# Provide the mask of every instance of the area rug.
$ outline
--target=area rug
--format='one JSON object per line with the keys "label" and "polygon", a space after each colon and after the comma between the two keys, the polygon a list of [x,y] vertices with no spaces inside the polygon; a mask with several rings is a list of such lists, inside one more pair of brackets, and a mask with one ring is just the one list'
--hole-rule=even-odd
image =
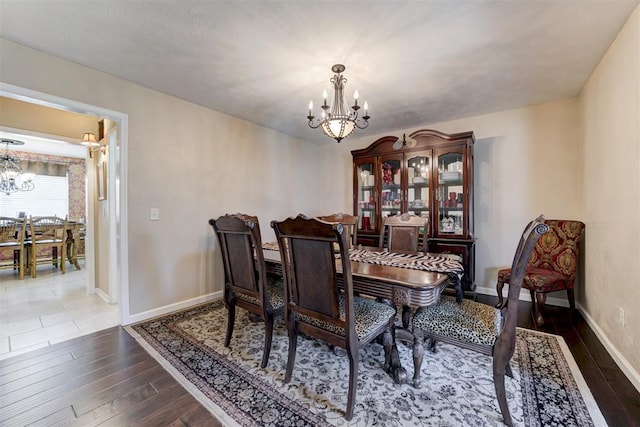
{"label": "area rug", "polygon": [[[229,348],[223,347],[228,313],[220,300],[210,303],[133,325],[126,328],[152,355],[225,425],[262,426],[499,426],[502,421],[493,385],[491,357],[442,343],[435,354],[425,350],[422,372],[422,389],[416,389],[410,384],[397,385],[383,370],[384,352],[381,345],[372,343],[361,350],[357,393],[353,419],[348,423],[344,418],[348,381],[348,360],[346,355],[338,355],[323,342],[305,337],[299,338],[293,375],[290,383],[284,383],[288,345],[286,329],[280,318],[276,321],[270,358],[266,369],[259,368],[262,354],[264,325],[251,319],[243,309],[237,309],[234,333]],[[518,328],[516,353],[512,359],[513,379],[506,377],[506,391],[514,424],[524,426],[606,426],[605,422],[562,337]],[[399,342],[400,357],[409,377],[413,374],[412,349]]]}

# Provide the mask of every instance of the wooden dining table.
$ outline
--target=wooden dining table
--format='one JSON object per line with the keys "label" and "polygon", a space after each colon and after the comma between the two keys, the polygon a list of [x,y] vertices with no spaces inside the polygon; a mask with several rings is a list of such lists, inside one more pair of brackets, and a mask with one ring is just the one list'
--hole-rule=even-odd
{"label": "wooden dining table", "polygon": [[[448,286],[451,276],[447,273],[384,265],[355,261],[350,261],[354,292],[373,297],[387,302],[395,306],[426,307],[437,303],[443,290]],[[401,365],[396,343],[397,340],[412,341],[413,337],[409,325],[404,324],[405,327],[396,328],[393,335],[393,343],[391,355],[391,364],[387,371],[394,379],[396,383],[406,383],[408,379],[406,371]],[[263,251],[267,272],[282,276],[282,266],[279,249],[271,243],[263,246]],[[367,247],[368,251],[383,251],[382,249]]]}

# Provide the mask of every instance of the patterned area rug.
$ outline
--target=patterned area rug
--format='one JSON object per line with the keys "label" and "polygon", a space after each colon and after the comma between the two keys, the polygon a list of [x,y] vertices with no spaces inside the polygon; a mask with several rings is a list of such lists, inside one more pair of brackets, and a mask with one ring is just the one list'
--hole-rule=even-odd
{"label": "patterned area rug", "polygon": [[[491,358],[450,345],[438,343],[438,353],[425,352],[422,368],[423,387],[419,390],[408,384],[398,385],[383,371],[384,353],[381,345],[373,343],[361,350],[358,387],[353,420],[349,423],[343,418],[348,386],[348,360],[346,355],[337,355],[323,342],[303,337],[299,338],[292,380],[287,385],[283,382],[287,359],[288,339],[285,327],[280,318],[276,322],[270,359],[266,369],[259,368],[262,353],[264,328],[262,323],[251,321],[245,310],[237,309],[234,333],[229,349],[224,347],[227,312],[221,301],[210,303],[131,326],[126,329],[141,342],[149,352],[226,425],[255,426],[373,426],[500,426],[502,421],[493,386]],[[525,426],[605,426],[605,422],[561,337],[519,329],[516,353],[511,361],[515,379],[506,378],[507,395],[514,424]],[[398,347],[403,365],[411,377],[413,368],[411,348],[399,343]]]}

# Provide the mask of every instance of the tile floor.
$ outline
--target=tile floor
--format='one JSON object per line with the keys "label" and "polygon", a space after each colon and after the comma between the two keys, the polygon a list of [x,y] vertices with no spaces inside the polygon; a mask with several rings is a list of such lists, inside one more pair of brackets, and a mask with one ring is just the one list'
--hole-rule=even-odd
{"label": "tile floor", "polygon": [[[68,266],[66,274],[61,274],[56,268],[38,265],[38,275],[36,279],[29,277],[19,281],[18,275],[11,270],[0,270],[0,360],[8,357],[121,324],[119,306],[105,303],[98,295],[86,295],[84,269],[78,271],[72,266]],[[84,267],[82,259],[79,264]]]}

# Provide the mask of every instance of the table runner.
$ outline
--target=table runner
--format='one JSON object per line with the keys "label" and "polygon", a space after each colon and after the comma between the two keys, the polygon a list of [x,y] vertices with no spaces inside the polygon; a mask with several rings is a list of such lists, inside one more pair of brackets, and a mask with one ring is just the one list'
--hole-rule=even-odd
{"label": "table runner", "polygon": [[[399,253],[384,251],[373,251],[365,249],[356,249],[354,248],[349,250],[349,257],[350,261],[405,268],[448,274],[454,285],[458,302],[462,301],[463,296],[461,280],[464,272],[464,269],[461,263],[445,256],[439,256],[432,254]],[[279,250],[277,242],[267,242],[263,244],[263,249],[268,250]]]}

